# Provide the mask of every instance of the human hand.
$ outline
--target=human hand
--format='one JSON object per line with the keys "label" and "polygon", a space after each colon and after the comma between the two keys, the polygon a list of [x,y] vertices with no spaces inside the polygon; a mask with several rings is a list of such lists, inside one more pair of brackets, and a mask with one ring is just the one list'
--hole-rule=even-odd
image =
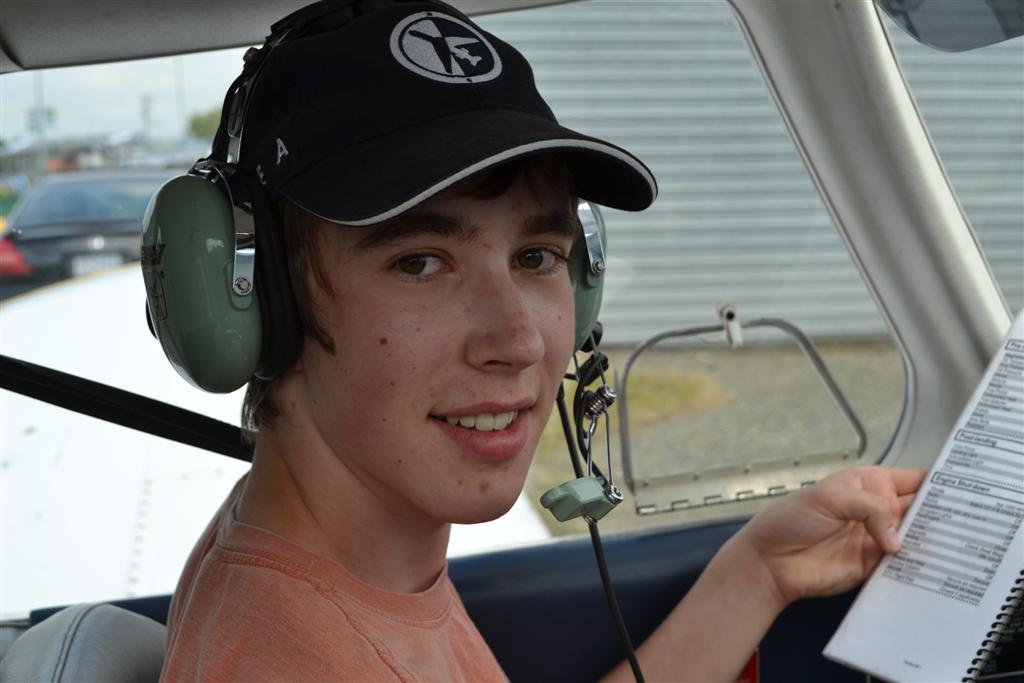
{"label": "human hand", "polygon": [[872,466],[845,470],[834,474],[813,485],[790,494],[762,510],[733,539],[751,549],[756,562],[760,562],[777,591],[781,604],[788,604],[799,598],[838,594],[864,581],[886,552],[897,552],[899,545],[896,528],[924,478],[924,470]]}

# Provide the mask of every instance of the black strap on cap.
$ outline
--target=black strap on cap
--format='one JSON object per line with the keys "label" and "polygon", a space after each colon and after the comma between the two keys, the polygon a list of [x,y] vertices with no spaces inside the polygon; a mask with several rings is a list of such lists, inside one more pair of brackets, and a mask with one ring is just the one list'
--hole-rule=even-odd
{"label": "black strap on cap", "polygon": [[299,317],[286,262],[283,230],[277,210],[271,205],[268,196],[254,188],[250,195],[252,199],[252,207],[260,226],[256,236],[257,279],[255,284],[262,315],[262,336],[260,360],[254,374],[262,380],[272,380],[287,370],[301,354],[304,337],[303,325]]}
{"label": "black strap on cap", "polygon": [[365,0],[321,0],[296,11],[284,17],[271,25],[271,32],[265,40],[268,44],[274,41],[279,42],[279,37],[290,34],[295,37],[305,34],[307,27],[312,27],[313,31],[318,32],[331,30],[343,26],[349,22],[360,13],[356,6],[364,4]]}

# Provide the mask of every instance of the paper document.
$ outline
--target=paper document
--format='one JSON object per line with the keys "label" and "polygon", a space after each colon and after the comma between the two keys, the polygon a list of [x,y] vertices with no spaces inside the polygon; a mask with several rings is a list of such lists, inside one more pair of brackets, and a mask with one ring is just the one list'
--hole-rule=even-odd
{"label": "paper document", "polygon": [[1024,323],[1018,314],[1010,332],[964,410],[900,527],[903,546],[897,554],[884,558],[852,606],[824,652],[827,657],[886,679],[899,682],[970,681],[993,648],[1014,604],[1020,603],[1024,576],[1024,366]]}

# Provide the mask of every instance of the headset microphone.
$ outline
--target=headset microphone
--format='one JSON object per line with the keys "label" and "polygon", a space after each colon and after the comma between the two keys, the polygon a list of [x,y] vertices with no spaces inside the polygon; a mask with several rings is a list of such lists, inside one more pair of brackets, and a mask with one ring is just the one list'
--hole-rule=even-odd
{"label": "headset microphone", "polygon": [[[590,525],[594,525],[623,500],[622,492],[613,484],[608,421],[608,410],[617,398],[614,389],[605,381],[604,372],[608,367],[608,358],[596,348],[601,334],[600,324],[596,322],[594,331],[582,346],[583,350],[590,350],[590,356],[571,378],[578,382],[573,401],[574,430],[570,428],[564,403],[564,391],[560,390],[557,398],[565,437],[576,478],[551,489],[540,498],[541,505],[547,509],[561,522],[582,516]],[[595,464],[592,451],[594,436],[603,417],[606,433],[607,475]],[[602,384],[593,392],[586,388],[598,379]],[[586,472],[579,461],[576,446],[586,462]]]}

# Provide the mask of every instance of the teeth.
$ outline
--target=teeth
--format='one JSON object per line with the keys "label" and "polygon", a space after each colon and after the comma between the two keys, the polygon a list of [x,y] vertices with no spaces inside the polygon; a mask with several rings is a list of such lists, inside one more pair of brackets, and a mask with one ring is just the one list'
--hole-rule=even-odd
{"label": "teeth", "polygon": [[505,430],[515,419],[518,415],[518,411],[511,411],[503,413],[470,415],[457,417],[450,416],[443,418],[451,425],[457,425],[466,428],[474,429],[477,431],[485,432]]}

